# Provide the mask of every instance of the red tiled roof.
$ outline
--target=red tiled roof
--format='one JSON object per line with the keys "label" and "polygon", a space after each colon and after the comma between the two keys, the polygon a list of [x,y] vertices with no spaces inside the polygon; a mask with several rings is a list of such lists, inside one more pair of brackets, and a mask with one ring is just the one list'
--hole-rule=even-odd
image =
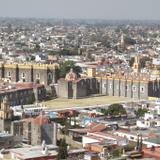
{"label": "red tiled roof", "polygon": [[49,119],[43,115],[41,114],[35,118],[26,118],[21,121],[28,122],[30,122],[35,124],[40,125],[48,124],[49,123]]}
{"label": "red tiled roof", "polygon": [[10,85],[12,86],[12,84],[8,84],[7,85],[2,87],[1,89],[0,87],[0,93],[7,93],[14,92],[20,90],[27,89],[31,89],[37,87],[38,88],[44,86],[42,84],[28,83],[18,83],[14,84],[14,87],[13,88],[9,88]]}
{"label": "red tiled roof", "polygon": [[35,118],[32,122],[36,124],[41,125],[48,124],[49,123],[49,119],[43,115],[41,114]]}
{"label": "red tiled roof", "polygon": [[108,127],[104,124],[98,123],[93,122],[89,124],[86,128],[74,129],[69,129],[72,131],[79,133],[95,132],[99,132],[104,130]]}
{"label": "red tiled roof", "polygon": [[105,124],[98,124],[94,126],[90,129],[89,133],[90,132],[99,132],[104,130],[108,127],[105,126]]}
{"label": "red tiled roof", "polygon": [[94,132],[96,133],[92,133],[96,136],[97,136],[105,138],[111,138],[115,140],[122,140],[126,138],[118,136],[117,136],[109,134],[108,134],[101,132]]}
{"label": "red tiled roof", "polygon": [[35,119],[33,118],[24,118],[26,119],[22,119],[22,121],[27,122],[31,122]]}
{"label": "red tiled roof", "polygon": [[160,147],[155,147],[155,150],[153,151],[152,152],[151,148],[145,148],[143,149],[144,155],[144,157],[152,157],[153,158],[160,159]]}
{"label": "red tiled roof", "polygon": [[58,60],[58,56],[48,55],[48,60],[53,61],[57,61]]}
{"label": "red tiled roof", "polygon": [[86,126],[86,128],[91,128],[97,125],[98,124],[100,123],[93,122],[92,123],[88,123]]}
{"label": "red tiled roof", "polygon": [[130,133],[130,131],[126,129],[118,129],[116,132],[129,133]]}
{"label": "red tiled roof", "polygon": [[44,86],[42,84],[28,83],[16,83],[16,87],[17,89],[28,88],[40,87]]}
{"label": "red tiled roof", "polygon": [[97,136],[89,135],[85,135],[87,136],[83,136],[85,137],[96,140],[100,142],[105,140],[105,138],[102,138]]}

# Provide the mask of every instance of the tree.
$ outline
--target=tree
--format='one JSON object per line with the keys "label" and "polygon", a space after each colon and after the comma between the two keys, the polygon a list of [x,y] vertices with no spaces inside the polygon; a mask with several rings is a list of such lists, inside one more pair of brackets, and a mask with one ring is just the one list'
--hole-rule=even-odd
{"label": "tree", "polygon": [[75,73],[79,76],[79,73],[83,72],[81,71],[81,67],[74,65],[76,64],[72,61],[66,61],[67,62],[63,62],[61,65],[60,63],[60,76],[61,78],[65,78],[66,74],[70,71],[71,67]]}
{"label": "tree", "polygon": [[131,45],[137,44],[135,43],[137,42],[133,39],[129,37],[125,37],[125,40],[126,44]]}
{"label": "tree", "polygon": [[28,57],[26,57],[26,61],[30,61],[30,58]]}
{"label": "tree", "polygon": [[135,59],[136,58],[132,57],[131,58],[129,61],[129,66],[132,67],[133,67],[134,61],[135,63]]}
{"label": "tree", "polygon": [[[146,62],[151,61],[151,58],[149,57],[144,57],[140,58],[140,64],[142,68],[144,68],[146,64]],[[131,67],[132,67],[135,61],[135,59],[136,58],[132,57],[131,58],[129,61],[130,68]]]}
{"label": "tree", "polygon": [[27,104],[33,104],[34,103],[36,99],[35,100],[35,95],[33,91],[28,97],[27,100]]}
{"label": "tree", "polygon": [[113,151],[113,157],[121,157],[122,153],[122,149],[120,148]]}
{"label": "tree", "polygon": [[34,50],[37,52],[39,52],[41,48],[39,44],[37,43],[36,42]]}
{"label": "tree", "polygon": [[136,146],[135,143],[131,142],[133,143],[129,143],[126,147],[125,145],[124,149],[126,152],[129,151],[133,151],[134,150]]}
{"label": "tree", "polygon": [[69,49],[64,49],[60,51],[59,54],[62,55],[71,55],[71,54]]}
{"label": "tree", "polygon": [[127,113],[124,107],[122,106],[124,105],[118,104],[113,104],[109,106],[108,109],[103,111],[105,115],[115,116],[120,115],[126,114]]}
{"label": "tree", "polygon": [[148,110],[147,108],[138,108],[137,112],[136,110],[135,113],[137,117],[143,117],[146,112],[147,114]]}
{"label": "tree", "polygon": [[59,160],[66,159],[68,155],[67,148],[68,145],[67,144],[65,138],[61,139],[60,138],[59,144],[58,157]]}
{"label": "tree", "polygon": [[144,57],[140,59],[140,63],[142,68],[144,68],[146,66],[146,62],[149,61],[151,61],[151,58],[149,57]]}

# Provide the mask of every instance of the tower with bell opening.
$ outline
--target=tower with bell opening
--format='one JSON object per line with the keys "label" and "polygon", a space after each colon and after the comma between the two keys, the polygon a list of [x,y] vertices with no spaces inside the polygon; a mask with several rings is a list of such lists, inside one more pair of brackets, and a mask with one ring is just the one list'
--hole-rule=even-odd
{"label": "tower with bell opening", "polygon": [[8,96],[5,96],[2,101],[0,111],[0,132],[5,132],[3,131],[10,132],[11,121],[13,120],[13,115],[14,117],[13,111],[14,110],[10,109],[9,101],[7,97]]}
{"label": "tower with bell opening", "polygon": [[125,49],[126,48],[125,39],[124,33],[121,33],[120,43],[120,47],[123,49]]}

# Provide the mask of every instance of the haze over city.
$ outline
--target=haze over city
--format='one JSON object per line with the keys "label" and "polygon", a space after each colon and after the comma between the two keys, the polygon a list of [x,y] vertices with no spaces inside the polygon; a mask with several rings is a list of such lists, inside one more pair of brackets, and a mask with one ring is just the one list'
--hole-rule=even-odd
{"label": "haze over city", "polygon": [[134,159],[143,160],[147,160],[160,159],[160,12],[159,8],[160,4],[160,0],[0,0],[0,160],[94,160],[130,160]]}
{"label": "haze over city", "polygon": [[11,0],[0,0],[0,17],[19,17],[26,18],[30,17],[39,18],[70,18],[93,19],[124,19],[149,20],[159,20],[160,18],[160,9],[159,11],[160,1],[158,0],[104,0],[51,0]]}

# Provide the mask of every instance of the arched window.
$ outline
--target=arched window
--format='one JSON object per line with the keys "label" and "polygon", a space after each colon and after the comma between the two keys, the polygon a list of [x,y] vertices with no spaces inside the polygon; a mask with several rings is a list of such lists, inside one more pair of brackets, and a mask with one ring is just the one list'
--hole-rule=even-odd
{"label": "arched window", "polygon": [[48,80],[52,80],[52,73],[48,73]]}
{"label": "arched window", "polygon": [[9,70],[8,75],[8,77],[11,77],[11,72]]}
{"label": "arched window", "polygon": [[25,77],[25,73],[23,71],[22,76],[23,79]]}
{"label": "arched window", "polygon": [[133,85],[132,88],[133,91],[136,91],[136,86]]}
{"label": "arched window", "polygon": [[141,87],[140,90],[143,94],[144,92],[144,87]]}
{"label": "arched window", "polygon": [[37,73],[36,76],[37,79],[40,79],[40,73]]}
{"label": "arched window", "polygon": [[82,79],[81,85],[83,86],[84,85],[84,81]]}

